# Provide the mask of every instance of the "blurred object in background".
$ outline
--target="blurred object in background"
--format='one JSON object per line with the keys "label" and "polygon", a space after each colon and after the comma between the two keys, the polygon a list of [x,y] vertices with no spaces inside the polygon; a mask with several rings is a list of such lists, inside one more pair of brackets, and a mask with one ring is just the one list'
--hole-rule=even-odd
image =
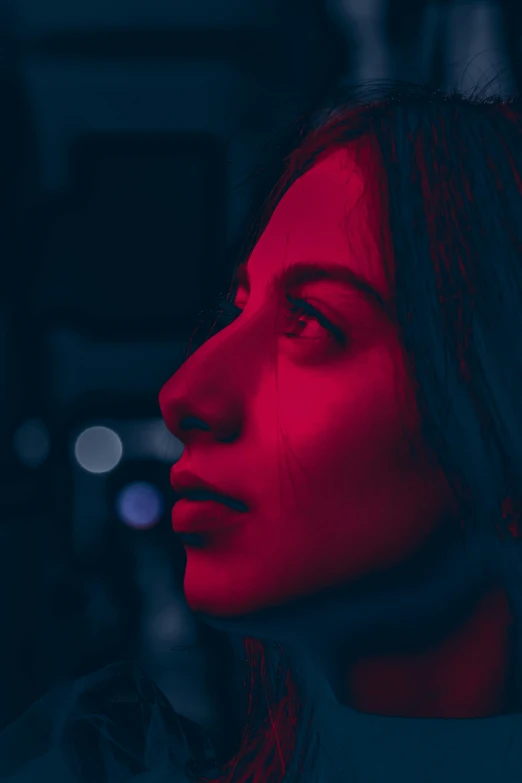
{"label": "blurred object in background", "polygon": [[341,79],[341,83],[358,84],[369,80],[398,78],[401,66],[394,57],[387,28],[389,0],[326,0],[326,7],[332,19],[338,26],[345,40],[345,63]]}
{"label": "blurred object in background", "polygon": [[[23,300],[19,292],[31,274],[31,262],[23,255],[26,241],[24,219],[27,208],[37,198],[38,180],[37,132],[25,77],[16,5],[3,1],[0,5],[0,98],[2,109],[0,137],[0,266],[2,272],[0,290],[0,589],[2,597],[0,616],[2,643],[0,647],[0,728],[17,711],[32,702],[39,679],[33,668],[24,669],[22,658],[34,636],[39,614],[38,576],[41,552],[34,543],[33,529],[45,516],[45,490],[41,482],[34,479],[33,465],[45,460],[45,444],[38,447],[28,428],[16,436],[21,409],[20,390],[26,381],[20,359],[20,336],[25,328],[21,315]],[[16,450],[21,447],[21,462],[15,456]]]}
{"label": "blurred object in background", "polygon": [[[503,0],[451,0],[444,7],[444,65],[443,88],[456,88],[466,93],[478,86],[488,88],[487,94],[513,95],[517,90],[516,66],[513,60],[513,54],[508,27],[514,6]],[[518,55],[520,57],[520,41]]]}
{"label": "blurred object in background", "polygon": [[404,80],[421,84],[437,82],[437,49],[441,31],[441,4],[428,0],[325,0],[325,8],[344,38],[344,67],[338,83],[349,85],[357,85],[376,80]]}
{"label": "blurred object in background", "polygon": [[358,85],[373,80],[404,80],[420,84],[439,85],[444,88],[455,87],[466,92],[478,84],[483,85],[498,77],[491,89],[507,95],[517,91],[520,49],[520,9],[510,0],[326,0],[325,8],[345,40],[344,70],[340,77],[340,84]]}
{"label": "blurred object in background", "polygon": [[118,133],[97,133],[76,139],[70,150],[67,186],[61,196],[47,202],[41,219],[45,221],[45,248],[39,260],[39,274],[30,284],[32,313],[39,318],[43,326],[51,319],[82,328],[96,326],[98,333],[110,335],[115,328],[129,340],[131,335],[166,334],[166,327],[182,331],[187,320],[209,305],[222,278],[220,264],[223,254],[223,205],[225,201],[225,176],[224,153],[212,135],[165,133],[144,134],[127,131]]}
{"label": "blurred object in background", "polygon": [[208,683],[214,680],[211,669],[212,659],[202,637],[200,629],[189,609],[174,576],[179,569],[173,568],[173,557],[172,548],[161,534],[161,530],[157,529],[145,535],[132,537],[136,578],[141,595],[140,620],[136,643],[136,660],[153,677],[176,711],[204,726],[212,725],[217,716],[214,702],[209,692]]}
{"label": "blurred object in background", "polygon": [[[71,433],[71,447],[74,451],[72,474],[73,491],[70,534],[71,552],[80,563],[94,564],[103,550],[108,530],[115,526],[124,526],[138,535],[155,527],[170,531],[170,511],[175,497],[169,483],[170,465],[178,460],[181,449],[167,449],[168,440],[163,438],[163,454],[159,458],[146,443],[138,442],[132,450],[127,446],[132,437],[143,433],[152,423],[135,421],[110,421],[99,419],[99,423],[93,427],[89,422]],[[159,419],[157,428],[164,423]]]}

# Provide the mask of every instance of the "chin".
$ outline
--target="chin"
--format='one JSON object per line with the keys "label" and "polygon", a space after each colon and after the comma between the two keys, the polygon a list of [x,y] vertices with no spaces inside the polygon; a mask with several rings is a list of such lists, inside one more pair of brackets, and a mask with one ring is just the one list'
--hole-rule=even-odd
{"label": "chin", "polygon": [[184,592],[186,602],[191,611],[217,617],[231,618],[249,614],[280,604],[280,600],[270,599],[262,594],[252,594],[246,593],[236,584],[231,587],[216,584],[208,579],[200,579],[185,573]]}
{"label": "chin", "polygon": [[187,550],[187,559],[184,577],[184,591],[186,602],[192,611],[218,617],[232,617],[250,614],[294,601],[302,594],[289,579],[283,584],[274,579],[267,584],[266,569],[254,570],[247,558],[242,557],[238,566],[237,558],[218,557],[215,551],[209,552],[202,550]]}
{"label": "chin", "polygon": [[186,601],[191,611],[217,617],[235,617],[255,611],[251,604],[240,597],[236,595],[224,594],[218,594],[210,590],[201,587],[193,588],[185,584],[184,591]]}
{"label": "chin", "polygon": [[198,574],[187,567],[184,580],[184,592],[186,601],[191,611],[218,617],[233,617],[253,611],[252,602],[240,590],[237,585],[233,586],[218,584],[202,574]]}

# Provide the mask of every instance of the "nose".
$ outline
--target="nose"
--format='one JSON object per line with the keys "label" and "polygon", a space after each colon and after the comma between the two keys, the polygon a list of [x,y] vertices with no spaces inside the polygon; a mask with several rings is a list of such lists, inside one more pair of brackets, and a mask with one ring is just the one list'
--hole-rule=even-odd
{"label": "nose", "polygon": [[216,440],[222,442],[231,442],[237,437],[241,429],[243,407],[237,373],[226,359],[223,351],[213,353],[210,342],[190,357],[164,385],[159,392],[159,404],[162,415],[169,431],[185,444],[195,439]]}

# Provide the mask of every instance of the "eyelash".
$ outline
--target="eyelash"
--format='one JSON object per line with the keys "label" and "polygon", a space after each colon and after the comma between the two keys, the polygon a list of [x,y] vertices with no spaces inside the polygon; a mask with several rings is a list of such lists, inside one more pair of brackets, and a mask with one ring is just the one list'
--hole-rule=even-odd
{"label": "eyelash", "polygon": [[[301,316],[295,320],[300,321],[302,316],[314,319],[325,329],[329,332],[329,335],[341,343],[345,343],[345,337],[342,331],[328,320],[325,316],[306,300],[302,298],[295,298],[288,294],[285,297],[287,302],[286,309],[288,313],[297,316]],[[224,328],[234,322],[241,314],[244,311],[224,297],[219,299],[213,314],[215,319],[215,327],[219,330]],[[298,338],[299,335],[286,334],[290,337]]]}

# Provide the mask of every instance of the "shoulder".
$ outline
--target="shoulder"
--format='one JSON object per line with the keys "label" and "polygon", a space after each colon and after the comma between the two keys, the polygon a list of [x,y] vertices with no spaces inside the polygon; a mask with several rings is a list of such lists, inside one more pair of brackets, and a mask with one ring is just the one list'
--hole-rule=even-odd
{"label": "shoulder", "polygon": [[35,783],[53,778],[54,782],[111,783],[136,776],[144,783],[160,781],[166,775],[165,780],[184,782],[205,774],[209,777],[218,770],[212,743],[200,726],[175,712],[165,697],[151,679],[130,662],[120,662],[82,678],[48,695],[35,704],[19,719],[0,734],[0,780],[22,783],[26,780]]}

